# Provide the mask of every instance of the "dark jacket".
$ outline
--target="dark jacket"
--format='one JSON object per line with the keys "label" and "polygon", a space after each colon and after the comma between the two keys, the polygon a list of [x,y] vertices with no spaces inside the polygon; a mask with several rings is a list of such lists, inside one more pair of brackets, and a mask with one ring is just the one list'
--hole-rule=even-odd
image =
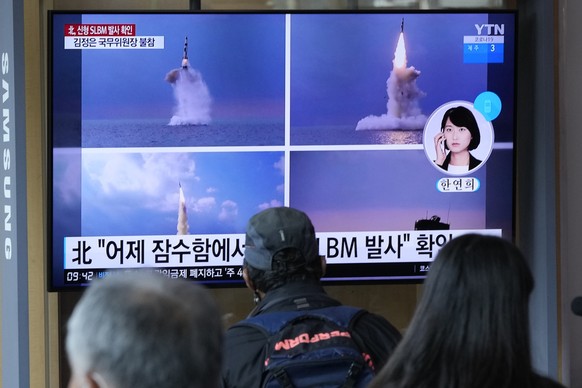
{"label": "dark jacket", "polygon": [[[259,330],[249,326],[236,326],[227,330],[225,337],[224,359],[222,375],[223,387],[261,387],[261,382],[267,337]],[[248,317],[272,312],[283,311],[308,310],[341,305],[339,301],[335,300],[327,295],[321,286],[302,282],[287,285],[269,292]],[[353,325],[352,336],[362,351],[371,355],[376,371],[381,369],[401,338],[399,331],[384,318],[376,314],[366,312],[357,318]]]}
{"label": "dark jacket", "polygon": [[[470,155],[469,166],[468,170],[470,171],[480,165],[482,161],[476,158],[471,154],[468,155]],[[442,165],[439,165],[442,169],[447,170],[450,163],[451,157],[451,153],[449,152],[446,157]]]}
{"label": "dark jacket", "polygon": [[563,385],[547,377],[541,376],[536,374],[535,373],[533,378],[534,382],[531,387],[540,388],[566,388]]}

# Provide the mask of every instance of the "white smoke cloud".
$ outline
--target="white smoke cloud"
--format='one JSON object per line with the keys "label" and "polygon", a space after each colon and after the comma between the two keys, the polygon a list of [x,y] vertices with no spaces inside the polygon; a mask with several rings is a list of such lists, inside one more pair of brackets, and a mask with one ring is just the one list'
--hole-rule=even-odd
{"label": "white smoke cloud", "polygon": [[[107,207],[109,203],[117,203],[120,198],[132,198],[144,208],[174,213],[179,202],[179,183],[186,184],[198,181],[195,173],[196,165],[191,155],[180,153],[141,153],[91,152],[82,154],[84,185],[88,187],[88,192],[93,192],[100,197],[100,201]],[[192,190],[186,186],[186,207],[189,211],[193,202],[187,197]]]}
{"label": "white smoke cloud", "polygon": [[[276,162],[275,162],[273,166],[283,177],[285,174],[285,158],[283,154],[280,159]],[[281,184],[276,186],[276,188],[275,188],[277,192],[284,192],[285,187],[283,182]]]}
{"label": "white smoke cloud", "polygon": [[187,154],[161,153],[144,154],[100,153],[88,153],[83,155],[83,168],[86,176],[90,181],[99,185],[102,193],[106,196],[116,196],[121,193],[136,193],[150,197],[158,197],[160,192],[168,191],[168,187],[176,187],[171,191],[178,195],[178,181],[195,178],[195,163]]}
{"label": "white smoke cloud", "polygon": [[81,189],[76,179],[71,178],[81,176],[80,168],[79,164],[75,162],[78,157],[77,151],[71,152],[67,149],[57,149],[55,152],[53,164],[54,178],[55,179],[54,188],[55,192],[60,199],[67,205],[78,204],[81,196]]}
{"label": "white smoke cloud", "polygon": [[416,83],[416,79],[420,76],[420,71],[416,70],[413,66],[406,67],[407,62],[403,36],[401,32],[393,63],[393,68],[386,82],[386,86],[388,99],[387,106],[387,112],[379,116],[370,115],[360,120],[356,126],[356,130],[412,130],[423,129],[427,119],[422,113],[419,104],[420,98],[424,97],[425,93],[419,89]]}
{"label": "white smoke cloud", "polygon": [[197,200],[196,200],[193,206],[193,210],[196,212],[201,213],[208,212],[215,208],[216,206],[216,198],[212,197],[204,197]]}
{"label": "white smoke cloud", "polygon": [[285,169],[285,161],[284,154],[278,161],[274,163],[275,170],[276,169],[280,171],[281,175],[284,175]]}
{"label": "white smoke cloud", "polygon": [[174,115],[170,120],[169,125],[206,125],[210,123],[211,119],[210,113],[212,100],[207,86],[202,77],[200,72],[187,66],[187,68],[175,69],[168,73],[166,80],[172,83],[176,105],[174,109]]}
{"label": "white smoke cloud", "polygon": [[238,206],[236,202],[229,200],[225,200],[221,205],[221,210],[218,216],[219,220],[225,222],[232,222],[236,221],[238,214]]}
{"label": "white smoke cloud", "polygon": [[267,203],[268,202],[263,203],[258,206],[259,210],[264,210],[270,208],[283,206],[283,204],[278,200],[274,199],[269,202]]}

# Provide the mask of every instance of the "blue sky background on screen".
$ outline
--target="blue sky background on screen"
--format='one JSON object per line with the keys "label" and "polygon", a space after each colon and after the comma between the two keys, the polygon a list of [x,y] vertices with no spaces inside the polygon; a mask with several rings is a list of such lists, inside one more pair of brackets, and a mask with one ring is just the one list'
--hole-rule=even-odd
{"label": "blue sky background on screen", "polygon": [[478,178],[483,186],[479,191],[471,193],[450,192],[449,194],[437,191],[436,184],[443,174],[436,169],[426,164],[422,150],[388,152],[372,151],[348,152],[344,151],[312,152],[296,152],[291,155],[290,168],[290,205],[304,210],[311,216],[315,226],[321,231],[413,230],[415,220],[437,215],[445,222],[451,224],[451,229],[478,229],[486,227],[486,166],[470,176]]}
{"label": "blue sky background on screen", "polygon": [[[185,36],[188,36],[190,65],[202,74],[213,100],[212,118],[239,117],[280,117],[284,112],[284,81],[285,19],[283,15],[214,14],[120,15],[96,15],[83,16],[83,23],[135,23],[137,36],[165,36],[164,50],[83,50],[83,115],[84,119],[170,118],[174,104],[172,86],[163,80],[167,72],[180,66]],[[402,17],[405,21],[404,35],[409,65],[422,72],[416,83],[427,95],[419,101],[424,114],[428,115],[441,104],[451,100],[473,101],[478,94],[486,90],[486,64],[463,64],[463,35],[476,35],[475,24],[487,23],[487,15],[445,14],[363,14],[359,15],[300,14],[292,16],[291,33],[291,102],[292,126],[356,124],[362,117],[386,113],[386,82],[391,70]]]}
{"label": "blue sky background on screen", "polygon": [[[134,153],[105,151],[107,152],[84,152],[82,160],[82,173],[61,168],[55,168],[54,196],[56,201],[63,207],[58,209],[60,215],[73,210],[81,203],[81,235],[94,236],[123,235],[167,235],[176,234],[179,199],[179,184],[183,189],[186,199],[190,233],[242,233],[249,217],[264,208],[283,204],[283,154],[278,152],[202,153]],[[64,151],[55,155],[55,166],[63,165],[76,166],[66,160],[77,157]],[[82,176],[79,193],[79,183],[74,176]]]}
{"label": "blue sky background on screen", "polygon": [[83,23],[126,23],[136,24],[136,36],[164,36],[165,45],[163,50],[150,49],[116,50],[83,50],[83,119],[171,118],[174,105],[172,86],[164,80],[166,73],[181,66],[185,36],[188,36],[188,55],[191,67],[200,72],[210,91],[213,100],[212,117],[284,117],[284,80],[285,28],[283,15],[229,15],[161,14],[107,15],[83,15]]}
{"label": "blue sky background on screen", "polygon": [[421,72],[416,85],[427,94],[420,101],[421,112],[428,116],[437,107],[450,100],[462,100],[473,101],[478,94],[486,90],[487,64],[463,64],[463,36],[476,34],[475,24],[487,23],[487,15],[438,14],[408,14],[334,15],[298,15],[293,17],[291,34],[292,48],[291,85],[291,126],[295,126],[356,124],[360,119],[369,115],[380,115],[387,112],[386,82],[393,67],[392,62],[398,41],[402,19],[404,17],[404,36],[407,58],[407,67],[413,66]]}
{"label": "blue sky background on screen", "polygon": [[[83,23],[135,23],[138,36],[165,36],[164,50],[83,50],[83,119],[171,118],[174,102],[171,85],[164,81],[165,73],[180,66],[185,36],[188,36],[190,65],[202,73],[213,99],[212,118],[263,117],[281,117],[284,111],[284,66],[285,20],[283,15],[174,14],[160,15],[137,14],[133,15],[84,15]],[[486,89],[487,65],[463,63],[463,35],[476,35],[475,25],[487,23],[487,15],[445,14],[430,14],[293,15],[291,29],[291,126],[354,125],[364,116],[386,114],[386,81],[389,76],[403,16],[408,65],[422,72],[416,83],[427,95],[419,102],[424,114],[428,115],[445,102],[453,100],[472,100]],[[179,181],[183,187],[191,208],[200,212],[190,226],[190,231],[229,232],[244,230],[244,222],[262,206],[283,203],[283,178],[279,165],[281,153],[192,154],[160,154],[150,155],[117,153],[114,158],[106,154],[86,154],[83,158],[83,219],[110,219],[103,225],[83,224],[83,234],[134,234],[136,229],[145,234],[174,233]],[[433,187],[439,175],[421,152],[406,155],[410,160],[400,160],[400,153],[390,152],[378,158],[374,153],[339,155],[316,153],[298,156],[291,161],[291,203],[315,214],[330,211],[326,220],[333,220],[332,213],[342,209],[347,213],[384,212],[387,221],[380,228],[410,229],[414,221],[396,216],[407,205],[406,214],[430,215],[472,208],[476,213],[462,218],[469,227],[483,227],[485,213],[484,188],[477,194],[451,196],[439,195]],[[402,171],[386,170],[386,176],[378,176],[378,166],[407,165]],[[428,176],[411,179],[404,172],[411,168]],[[123,177],[109,173],[113,165],[122,166]],[[237,221],[230,224],[226,222],[236,211],[227,212],[229,206],[237,209]],[[256,169],[269,171],[258,183]],[[336,195],[342,187],[350,187],[350,194]],[[125,225],[129,211],[134,226]],[[150,172],[157,165],[157,175]],[[330,198],[325,192],[336,192]],[[107,207],[97,208],[103,201]],[[172,171],[165,175],[159,171]]]}

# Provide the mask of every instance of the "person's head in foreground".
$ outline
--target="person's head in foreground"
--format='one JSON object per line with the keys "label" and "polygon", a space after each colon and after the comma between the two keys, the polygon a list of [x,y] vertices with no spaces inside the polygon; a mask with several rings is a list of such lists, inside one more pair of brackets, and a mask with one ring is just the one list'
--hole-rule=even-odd
{"label": "person's head in foreground", "polygon": [[[256,306],[249,314],[248,318],[229,327],[225,336],[225,356],[222,375],[224,388],[264,387],[273,376],[278,379],[299,382],[296,386],[316,386],[341,380],[355,382],[360,379],[368,381],[371,374],[361,361],[363,354],[367,364],[379,368],[383,366],[401,338],[399,331],[382,316],[366,310],[344,305],[326,293],[320,281],[325,271],[325,258],[320,256],[314,226],[309,217],[302,211],[287,207],[276,207],[264,210],[252,216],[247,224],[243,268],[243,275],[248,287],[254,291]],[[298,334],[301,338],[324,338],[313,343],[279,347],[280,343],[295,343]],[[326,333],[350,333],[337,342]],[[338,343],[342,343],[343,351],[338,347]],[[304,378],[308,378],[312,383],[306,383]],[[313,377],[320,381],[314,383]]]}
{"label": "person's head in foreground", "polygon": [[319,255],[315,231],[311,221],[305,213],[299,210],[287,207],[276,207],[264,210],[254,215],[248,222],[246,234],[243,274],[248,287],[252,289],[259,298],[263,298],[265,293],[290,283],[299,281],[318,283],[325,270],[325,259]]}
{"label": "person's head in foreground", "polygon": [[530,348],[528,302],[534,283],[532,275],[522,254],[513,244],[499,237],[471,234],[457,237],[444,246],[438,254],[425,281],[422,297],[409,327],[402,341],[391,358],[369,387],[460,388],[482,388],[559,386],[538,376],[533,372],[530,357]]}
{"label": "person's head in foreground", "polygon": [[205,288],[184,280],[170,279],[157,273],[119,273],[92,282],[75,308],[67,326],[66,348],[72,371],[69,387],[130,388],[195,388],[218,387],[222,355],[222,325],[220,313],[214,300]]}

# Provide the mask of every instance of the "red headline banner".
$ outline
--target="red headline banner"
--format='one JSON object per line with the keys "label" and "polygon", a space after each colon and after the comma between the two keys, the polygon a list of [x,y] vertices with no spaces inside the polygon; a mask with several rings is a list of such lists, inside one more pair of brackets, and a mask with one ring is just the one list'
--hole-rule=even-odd
{"label": "red headline banner", "polygon": [[135,36],[136,32],[135,24],[66,24],[64,30],[64,35],[67,36]]}

